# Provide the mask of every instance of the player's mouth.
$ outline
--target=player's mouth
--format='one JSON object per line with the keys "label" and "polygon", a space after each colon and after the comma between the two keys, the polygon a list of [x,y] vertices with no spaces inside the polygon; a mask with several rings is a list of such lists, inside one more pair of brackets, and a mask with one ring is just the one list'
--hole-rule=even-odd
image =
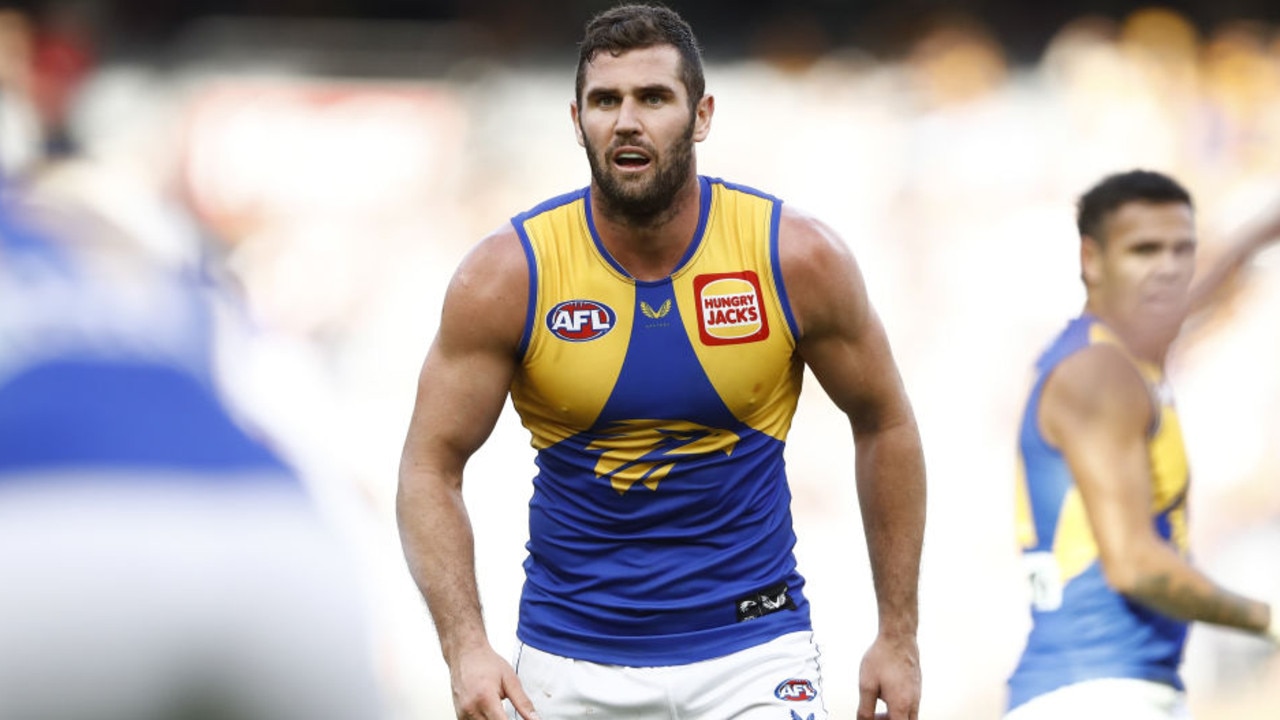
{"label": "player's mouth", "polygon": [[1180,302],[1186,299],[1188,293],[1186,288],[1181,286],[1175,287],[1165,285],[1160,287],[1151,287],[1146,289],[1142,294],[1142,300],[1148,303],[1163,304]]}
{"label": "player's mouth", "polygon": [[1143,307],[1150,311],[1162,314],[1173,312],[1185,312],[1188,298],[1186,291],[1182,292],[1157,292],[1145,294],[1140,301]]}
{"label": "player's mouth", "polygon": [[646,151],[633,147],[626,147],[613,151],[611,158],[615,167],[625,172],[638,172],[647,169],[652,163],[652,159]]}

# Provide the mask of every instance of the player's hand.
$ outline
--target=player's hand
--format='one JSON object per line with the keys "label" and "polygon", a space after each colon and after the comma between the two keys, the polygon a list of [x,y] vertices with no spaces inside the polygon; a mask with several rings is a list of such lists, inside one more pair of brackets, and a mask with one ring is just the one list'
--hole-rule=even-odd
{"label": "player's hand", "polygon": [[507,716],[502,701],[509,700],[523,720],[538,720],[538,715],[511,665],[488,646],[484,645],[467,650],[458,655],[451,664],[451,679],[454,705],[458,720],[506,720]]}
{"label": "player's hand", "polygon": [[[859,682],[860,697],[857,715],[858,720],[918,720],[921,691],[921,676],[918,648],[914,636],[892,636],[879,635],[862,659]],[[875,714],[877,698],[884,700],[888,710],[888,714]]]}

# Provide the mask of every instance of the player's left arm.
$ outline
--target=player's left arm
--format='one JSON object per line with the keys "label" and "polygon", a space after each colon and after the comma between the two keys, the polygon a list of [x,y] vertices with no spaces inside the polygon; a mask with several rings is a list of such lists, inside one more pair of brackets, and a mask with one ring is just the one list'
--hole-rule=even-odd
{"label": "player's left arm", "polygon": [[1280,200],[1277,200],[1224,241],[1223,248],[1194,278],[1190,293],[1190,307],[1193,314],[1208,310],[1230,295],[1230,289],[1237,284],[1235,280],[1257,254],[1280,239]]}
{"label": "player's left arm", "polygon": [[856,448],[856,482],[879,611],[879,633],[863,660],[858,718],[872,719],[877,696],[886,702],[892,720],[914,720],[918,714],[922,682],[916,637],[918,624],[918,579],[925,518],[926,483],[923,453],[916,421],[883,327],[868,298],[862,275],[851,251],[831,229],[815,219],[786,208],[780,226],[780,266],[799,331],[798,352],[831,399],[849,418]]}

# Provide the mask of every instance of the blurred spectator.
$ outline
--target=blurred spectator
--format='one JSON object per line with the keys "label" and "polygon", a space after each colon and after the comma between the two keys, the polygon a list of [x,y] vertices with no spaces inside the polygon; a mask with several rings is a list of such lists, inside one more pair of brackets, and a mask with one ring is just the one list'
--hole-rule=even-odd
{"label": "blurred spectator", "polygon": [[17,174],[31,165],[39,157],[42,138],[38,114],[34,105],[30,100],[33,80],[33,31],[29,16],[17,9],[0,7],[0,177]]}
{"label": "blurred spectator", "polygon": [[67,125],[70,108],[79,87],[97,63],[94,34],[97,23],[96,15],[102,11],[101,5],[80,0],[62,0],[46,4],[37,24],[32,50],[32,98],[42,123],[47,152],[58,155],[74,152],[72,136]]}
{"label": "blurred spectator", "polygon": [[1003,88],[1007,80],[1007,67],[1004,52],[986,26],[975,18],[956,14],[942,14],[931,19],[911,47],[905,63],[915,77],[922,103],[926,109],[959,105],[980,99]]}

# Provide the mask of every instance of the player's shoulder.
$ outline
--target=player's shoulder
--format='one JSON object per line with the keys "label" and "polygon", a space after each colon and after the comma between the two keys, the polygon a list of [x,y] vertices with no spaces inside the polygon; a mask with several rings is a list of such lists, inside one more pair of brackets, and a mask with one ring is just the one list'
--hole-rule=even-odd
{"label": "player's shoulder", "polygon": [[520,239],[513,229],[505,227],[493,231],[478,241],[456,267],[446,293],[441,324],[441,335],[453,342],[473,342],[502,348],[503,353],[516,347],[524,327],[529,296],[529,273]]}
{"label": "player's shoulder", "polygon": [[1070,414],[1090,417],[1111,416],[1121,420],[1127,417],[1144,422],[1150,408],[1148,390],[1139,369],[1123,348],[1112,343],[1100,342],[1083,346],[1061,360],[1045,380],[1044,395],[1046,406]]}
{"label": "player's shoulder", "polygon": [[825,330],[861,326],[869,306],[861,271],[848,245],[829,225],[811,213],[795,207],[784,206],[780,217],[777,245],[778,264],[793,312],[802,336],[815,337],[822,335]]}
{"label": "player's shoulder", "polygon": [[781,209],[779,221],[779,253],[784,263],[789,262],[812,266],[812,270],[818,270],[834,261],[853,259],[848,246],[833,228],[815,215],[803,209],[790,205],[784,205]]}
{"label": "player's shoulder", "polygon": [[518,232],[510,223],[504,223],[479,239],[469,250],[461,263],[461,267],[481,266],[495,272],[500,272],[513,266],[523,268],[525,261],[525,251]]}
{"label": "player's shoulder", "polygon": [[1095,388],[1104,390],[1134,384],[1142,385],[1141,377],[1133,360],[1121,346],[1107,342],[1096,342],[1082,346],[1062,359],[1053,375],[1058,379],[1074,386],[1078,386],[1081,391],[1089,391]]}
{"label": "player's shoulder", "polygon": [[452,284],[453,289],[468,294],[476,294],[481,299],[497,295],[506,296],[528,285],[528,267],[524,248],[517,232],[510,224],[504,224],[483,237],[470,248],[456,269]]}

